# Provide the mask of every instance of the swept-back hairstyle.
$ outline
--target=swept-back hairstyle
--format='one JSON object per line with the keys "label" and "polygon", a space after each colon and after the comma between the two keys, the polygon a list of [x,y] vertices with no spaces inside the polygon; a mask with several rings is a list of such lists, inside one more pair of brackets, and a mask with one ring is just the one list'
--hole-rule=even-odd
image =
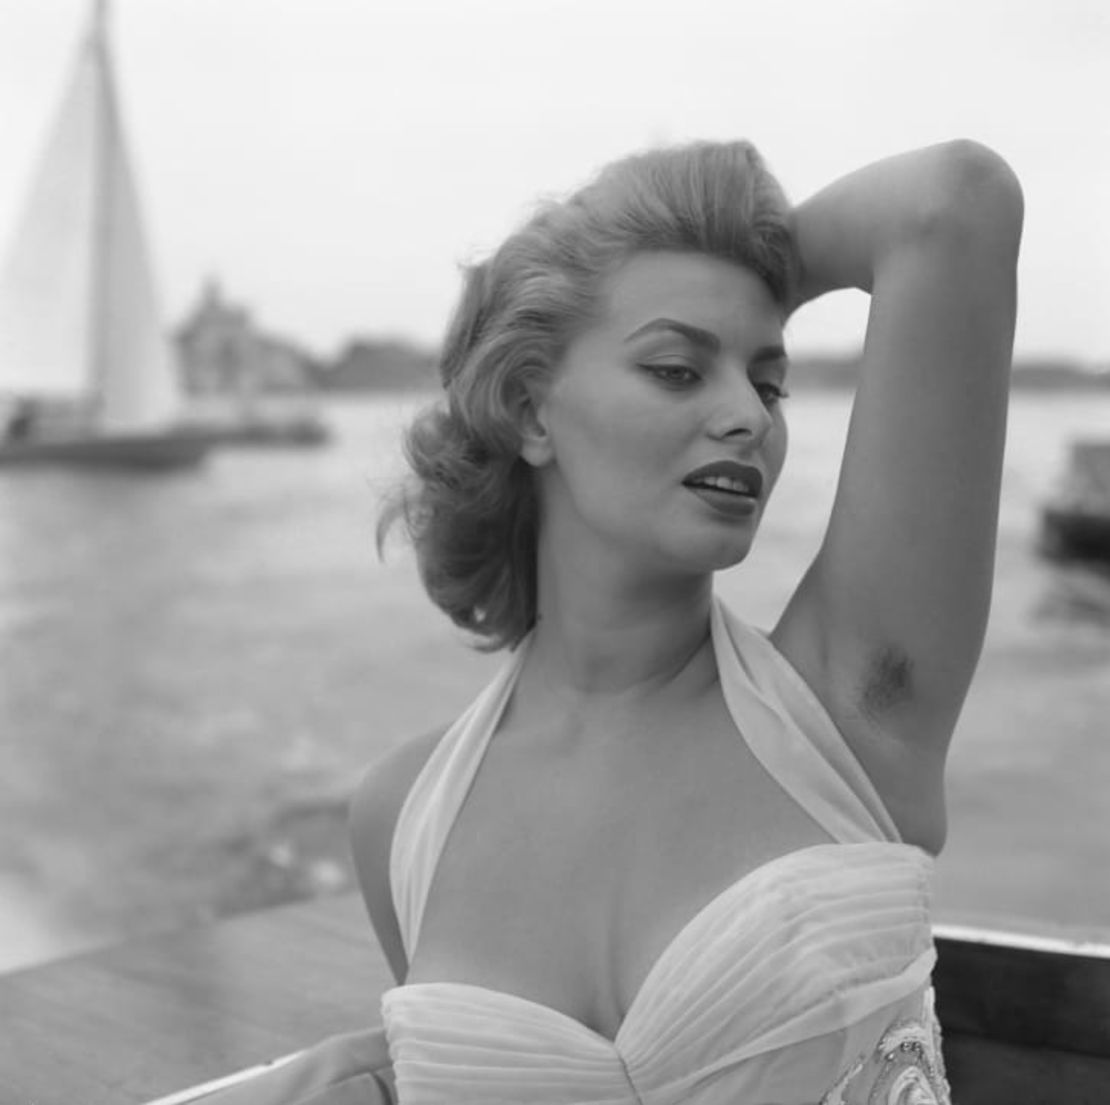
{"label": "swept-back hairstyle", "polygon": [[785,316],[793,299],[796,271],[787,200],[752,144],[736,140],[728,143],[698,142],[636,154],[608,165],[593,181],[563,201],[547,201],[486,260],[464,267],[464,289],[447,333],[439,365],[445,397],[418,416],[406,435],[405,450],[414,475],[388,499],[378,525],[379,551],[391,526],[402,520],[416,551],[421,578],[430,597],[455,623],[479,636],[477,647],[489,651],[518,644],[535,622],[538,507],[531,467],[520,458],[522,415],[530,384],[541,383],[555,370],[572,338],[601,314],[601,282],[632,254],[642,251],[698,252],[735,263],[761,277]]}

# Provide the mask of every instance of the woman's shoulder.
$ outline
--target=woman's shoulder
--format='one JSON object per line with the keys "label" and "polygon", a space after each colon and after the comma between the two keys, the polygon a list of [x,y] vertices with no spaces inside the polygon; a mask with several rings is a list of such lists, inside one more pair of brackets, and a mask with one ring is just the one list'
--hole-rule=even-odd
{"label": "woman's shoulder", "polygon": [[379,942],[399,984],[407,972],[407,962],[393,902],[390,878],[390,860],[394,833],[400,812],[408,794],[431,754],[446,732],[446,727],[439,727],[428,732],[406,739],[370,764],[353,793],[350,803],[348,820],[352,857],[365,904]]}
{"label": "woman's shoulder", "polygon": [[449,726],[443,725],[421,734],[403,739],[368,765],[354,793],[352,804],[364,805],[368,802],[391,804],[395,801],[398,812],[409,789],[434,749],[446,733]]}

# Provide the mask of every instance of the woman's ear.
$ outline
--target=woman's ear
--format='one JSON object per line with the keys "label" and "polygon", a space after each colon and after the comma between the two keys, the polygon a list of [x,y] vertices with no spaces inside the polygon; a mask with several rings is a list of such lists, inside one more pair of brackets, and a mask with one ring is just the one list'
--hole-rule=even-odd
{"label": "woman's ear", "polygon": [[521,390],[517,411],[521,440],[520,456],[529,464],[537,468],[547,465],[555,455],[548,422],[547,393],[547,380],[532,379],[525,382]]}

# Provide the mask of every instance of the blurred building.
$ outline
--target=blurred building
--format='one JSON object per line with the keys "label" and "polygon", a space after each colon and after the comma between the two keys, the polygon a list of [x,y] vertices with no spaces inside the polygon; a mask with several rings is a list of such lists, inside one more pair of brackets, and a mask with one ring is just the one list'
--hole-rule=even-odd
{"label": "blurred building", "polygon": [[400,339],[359,338],[349,342],[332,363],[320,373],[321,386],[330,391],[352,391],[381,390],[396,391],[421,390],[435,387],[438,383],[435,353]]}
{"label": "blurred building", "polygon": [[275,405],[301,404],[318,389],[317,372],[313,359],[294,344],[257,329],[247,309],[226,299],[217,281],[207,281],[197,303],[174,333],[185,390],[195,407],[233,406],[238,417],[261,415]]}

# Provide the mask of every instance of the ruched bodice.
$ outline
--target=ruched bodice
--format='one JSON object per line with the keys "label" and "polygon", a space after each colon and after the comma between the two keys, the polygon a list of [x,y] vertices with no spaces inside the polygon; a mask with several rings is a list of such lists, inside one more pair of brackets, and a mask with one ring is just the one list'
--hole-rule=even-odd
{"label": "ruched bodice", "polygon": [[[870,1102],[927,1105],[948,1102],[928,979],[935,961],[929,917],[932,857],[901,840],[880,798],[818,699],[764,633],[744,623],[715,599],[711,631],[724,697],[738,732],[765,768],[834,840],[793,851],[760,865],[718,893],[683,925],[653,964],[612,1041],[557,1009],[506,991],[456,982],[420,982],[393,987],[382,995],[382,1009],[401,1105],[480,1103],[707,1105],[840,1105]],[[406,797],[395,830],[389,873],[403,941],[411,963],[435,866],[510,695],[528,644],[525,640],[482,694],[441,739]]]}

